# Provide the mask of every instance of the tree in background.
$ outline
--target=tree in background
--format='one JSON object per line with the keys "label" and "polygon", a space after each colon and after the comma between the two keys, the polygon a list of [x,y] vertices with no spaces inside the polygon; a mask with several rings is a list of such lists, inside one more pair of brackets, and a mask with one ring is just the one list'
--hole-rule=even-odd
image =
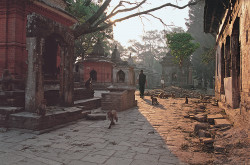
{"label": "tree in background", "polygon": [[[113,39],[113,30],[111,26],[103,31],[98,31],[79,36],[75,42],[75,58],[84,58],[84,56],[92,52],[94,44],[99,40],[100,38],[103,43],[105,51],[108,53],[112,50],[109,46],[111,43]],[[80,24],[83,23],[96,12],[97,12],[99,8],[98,4],[94,3],[90,0],[68,0],[66,1],[70,4],[66,10],[78,19]],[[104,12],[100,17],[100,18],[104,18],[106,16]]]}
{"label": "tree in background", "polygon": [[[154,11],[162,9],[166,7],[171,7],[179,9],[183,9],[191,5],[197,4],[201,0],[196,0],[195,2],[189,3],[183,6],[178,6],[177,0],[176,0],[176,4],[170,3],[164,3],[160,6],[149,9],[144,10],[143,5],[147,4],[147,0],[140,0],[132,2],[128,1],[117,1],[117,5],[112,8],[109,7],[111,0],[65,0],[69,4],[68,11],[69,12],[80,20],[78,24],[74,25],[72,29],[73,34],[76,39],[80,39],[76,43],[76,57],[82,57],[89,52],[91,52],[92,43],[96,42],[96,38],[100,38],[105,41],[105,39],[113,36],[108,34],[106,37],[107,31],[105,32],[103,31],[108,30],[109,33],[113,31],[108,29],[112,27],[115,23],[123,21],[138,16],[147,15],[162,21],[160,18],[152,14]],[[124,14],[120,18],[113,20],[112,18],[120,14]],[[98,37],[93,37],[93,35],[87,36],[92,33],[96,33]],[[109,11],[106,10],[109,9]]]}
{"label": "tree in background", "polygon": [[[90,13],[90,16],[85,17],[83,22],[81,22],[75,26],[74,26],[73,30],[73,34],[76,39],[82,35],[83,35],[95,32],[99,32],[104,30],[110,27],[116,23],[119,22],[135,17],[144,15],[148,15],[159,19],[159,17],[154,16],[152,12],[162,9],[166,7],[171,7],[181,9],[183,9],[191,5],[193,5],[197,4],[200,0],[196,0],[195,2],[189,3],[183,6],[178,6],[177,4],[169,3],[164,3],[160,6],[149,9],[144,10],[143,5],[147,4],[147,0],[140,0],[132,2],[126,1],[117,1],[118,3],[114,8],[110,9],[109,8],[110,12],[107,13],[107,8],[109,7],[110,3],[113,0],[98,0],[97,3],[94,3],[94,0],[65,0],[72,6],[78,6],[78,2],[83,2],[81,6],[90,7],[89,10],[88,9],[86,13]],[[120,17],[120,18],[113,20],[112,19],[113,17],[118,15],[122,13],[126,15]],[[91,6],[92,4],[96,4],[100,7],[96,10],[94,10]],[[82,11],[78,13],[84,12],[86,11],[80,10],[77,8],[79,7],[74,7],[78,9],[76,10]],[[68,10],[72,12],[73,14],[72,10]]]}
{"label": "tree in background", "polygon": [[129,51],[136,54],[137,55],[135,61],[136,63],[140,63],[144,65],[146,67],[153,68],[158,72],[160,73],[161,71],[161,67],[159,63],[160,60],[165,56],[167,49],[167,47],[164,36],[165,36],[165,32],[164,31],[160,31],[154,30],[153,31],[149,31],[145,32],[143,36],[141,36],[142,40],[142,43],[139,42],[135,40],[130,40],[130,45],[132,45],[128,47],[128,51]]}
{"label": "tree in background", "polygon": [[182,66],[184,61],[190,58],[191,54],[199,47],[199,44],[197,43],[192,42],[193,38],[191,35],[191,34],[183,32],[181,33],[171,32],[173,33],[170,33],[166,34],[168,48],[171,50],[171,55],[175,57],[176,62],[178,62],[180,66],[181,68]]}
{"label": "tree in background", "polygon": [[[205,4],[204,0],[203,1],[194,6],[190,6],[189,14],[189,18],[186,23],[187,28],[188,26],[188,31],[193,37],[196,42],[200,43],[200,47],[193,53],[192,58],[192,63],[195,77],[199,82],[200,87],[203,80],[205,87],[207,87],[207,83],[209,80],[211,89],[213,86],[213,79],[215,71],[215,52],[214,54],[215,37],[210,34],[208,34],[204,33],[203,26],[204,6]],[[189,1],[193,3],[193,0]]]}

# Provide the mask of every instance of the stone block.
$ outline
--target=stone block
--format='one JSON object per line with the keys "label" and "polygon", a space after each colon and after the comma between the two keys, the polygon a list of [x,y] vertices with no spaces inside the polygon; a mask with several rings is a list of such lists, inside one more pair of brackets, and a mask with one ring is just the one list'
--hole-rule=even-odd
{"label": "stone block", "polygon": [[194,116],[194,119],[200,122],[204,122],[208,119],[207,118],[206,114],[198,114]]}
{"label": "stone block", "polygon": [[97,114],[88,114],[87,117],[88,120],[106,120],[106,114],[104,113],[99,113]]}
{"label": "stone block", "polygon": [[231,126],[231,123],[226,119],[216,119],[214,120],[215,126],[216,127],[220,127],[218,128],[223,127]]}
{"label": "stone block", "polygon": [[214,149],[215,151],[220,153],[224,151],[225,149],[225,148],[219,145],[214,145]]}
{"label": "stone block", "polygon": [[200,141],[205,144],[210,144],[214,143],[214,139],[212,138],[201,138]]}
{"label": "stone block", "polygon": [[217,114],[213,115],[209,115],[207,116],[207,120],[210,124],[214,124],[214,119],[223,119],[224,117],[220,114]]}

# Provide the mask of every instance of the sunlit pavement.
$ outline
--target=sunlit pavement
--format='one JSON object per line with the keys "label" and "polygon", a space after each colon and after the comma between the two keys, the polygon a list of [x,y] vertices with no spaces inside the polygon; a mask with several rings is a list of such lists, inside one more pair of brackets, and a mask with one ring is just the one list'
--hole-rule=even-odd
{"label": "sunlit pavement", "polygon": [[110,121],[93,121],[81,120],[59,129],[39,135],[22,130],[10,130],[6,132],[0,133],[0,164],[3,165],[103,165],[155,165],[182,164],[176,156],[172,154],[160,135],[149,122],[141,113],[141,111],[145,113],[146,111],[145,107],[152,107],[146,100],[139,99],[137,95],[137,99],[141,105],[145,102],[145,106],[141,106],[129,110],[118,113],[119,120],[117,124],[110,129],[107,129]]}

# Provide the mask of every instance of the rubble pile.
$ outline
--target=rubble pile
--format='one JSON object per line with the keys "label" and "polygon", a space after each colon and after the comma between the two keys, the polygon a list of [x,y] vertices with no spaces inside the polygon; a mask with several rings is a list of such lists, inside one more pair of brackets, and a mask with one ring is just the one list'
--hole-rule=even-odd
{"label": "rubble pile", "polygon": [[179,87],[173,86],[168,86],[170,87],[166,87],[163,89],[159,89],[147,90],[145,93],[146,96],[150,96],[153,95],[158,96],[161,92],[162,94],[162,92],[171,97],[174,96],[176,98],[185,98],[186,96],[190,98],[202,98],[206,99],[208,97],[205,97],[204,92],[196,90],[194,90],[184,89]]}
{"label": "rubble pile", "polygon": [[[184,117],[185,118],[189,118],[192,120],[198,121],[198,123],[194,125],[194,128],[193,133],[199,140],[199,141],[203,148],[203,151],[207,152],[220,153],[224,151],[224,148],[219,145],[216,144],[216,138],[221,131],[224,131],[230,129],[232,125],[225,117],[227,117],[218,112],[214,112],[208,108],[208,104],[206,102],[210,99],[203,98],[192,101],[196,104],[195,105],[192,109],[189,109],[189,110]],[[209,103],[212,104],[213,106],[213,103]]]}

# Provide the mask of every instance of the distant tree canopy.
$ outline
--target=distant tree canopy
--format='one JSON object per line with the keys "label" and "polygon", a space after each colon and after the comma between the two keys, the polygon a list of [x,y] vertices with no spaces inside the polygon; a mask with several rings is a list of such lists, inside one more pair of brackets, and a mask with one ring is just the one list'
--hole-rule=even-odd
{"label": "distant tree canopy", "polygon": [[191,35],[191,34],[183,32],[184,33],[178,33],[172,32],[174,33],[170,33],[166,34],[168,48],[170,48],[172,56],[174,56],[177,62],[179,63],[180,67],[182,67],[183,61],[189,58],[192,53],[198,48],[199,48],[199,44],[197,43],[192,42],[193,38]]}
{"label": "distant tree canopy", "polygon": [[[214,48],[215,44],[215,37],[210,34],[208,34],[204,33],[203,26],[204,7],[205,3],[204,0],[199,3],[198,4],[193,6],[189,6],[190,10],[189,11],[189,18],[186,23],[187,28],[188,26],[188,30],[187,32],[191,34],[194,39],[194,41],[199,42],[200,46],[193,54],[192,59],[192,66],[193,64],[195,78],[198,79],[201,85],[202,79],[205,83],[205,88],[208,81],[210,82],[210,88],[212,88],[213,81],[213,77],[215,72],[215,52]],[[189,1],[193,3],[194,0]]]}

